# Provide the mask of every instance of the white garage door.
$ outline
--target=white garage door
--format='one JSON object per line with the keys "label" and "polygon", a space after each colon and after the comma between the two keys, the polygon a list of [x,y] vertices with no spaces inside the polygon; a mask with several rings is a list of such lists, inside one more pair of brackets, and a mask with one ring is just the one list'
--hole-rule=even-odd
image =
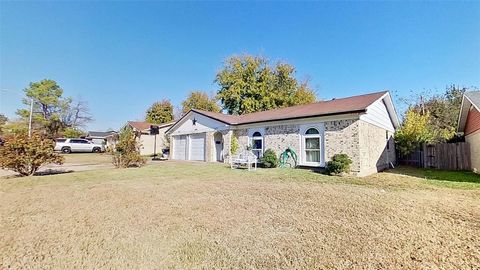
{"label": "white garage door", "polygon": [[190,144],[189,159],[192,160],[204,161],[205,159],[205,134],[194,134],[190,135]]}
{"label": "white garage door", "polygon": [[186,142],[187,137],[186,135],[182,135],[180,136],[174,136],[174,154],[173,158],[177,160],[186,160]]}

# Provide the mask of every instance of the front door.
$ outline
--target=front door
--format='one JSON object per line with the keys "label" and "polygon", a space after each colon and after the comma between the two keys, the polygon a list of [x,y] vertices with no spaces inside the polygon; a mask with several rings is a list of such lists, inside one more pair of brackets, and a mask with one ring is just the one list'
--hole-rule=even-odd
{"label": "front door", "polygon": [[223,160],[223,142],[220,140],[215,140],[216,157],[216,159],[218,162],[222,162]]}

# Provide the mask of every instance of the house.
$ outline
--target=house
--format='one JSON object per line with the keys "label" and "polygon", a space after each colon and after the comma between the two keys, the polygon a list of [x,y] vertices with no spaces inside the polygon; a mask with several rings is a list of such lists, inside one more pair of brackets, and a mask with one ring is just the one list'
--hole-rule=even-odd
{"label": "house", "polygon": [[115,131],[100,132],[98,131],[88,131],[87,136],[86,134],[85,138],[95,143],[100,144],[105,144],[106,147],[111,147],[111,146],[115,145],[117,138],[117,134],[119,134]]}
{"label": "house", "polygon": [[464,133],[465,137],[465,141],[469,143],[470,149],[471,159],[471,163],[472,169],[476,172],[480,172],[480,91],[473,91],[471,92],[466,92],[463,97],[459,117],[458,126],[457,130]]}
{"label": "house", "polygon": [[[168,143],[165,138],[165,131],[175,123],[171,122],[162,124],[154,124],[146,122],[128,121],[126,126],[130,126],[134,131],[141,145],[140,150],[141,155],[154,155],[154,145],[156,145],[156,149],[155,153],[161,155],[164,149],[168,148]],[[150,134],[150,126],[158,126],[159,130],[158,134],[156,136]]]}
{"label": "house", "polygon": [[191,110],[167,130],[167,135],[171,137],[170,157],[176,160],[196,160],[210,162],[221,162],[226,160],[231,153],[231,143],[233,135],[237,138],[239,146],[239,152],[245,150],[248,146],[260,158],[266,149],[272,149],[279,155],[288,148],[294,149],[299,158],[299,165],[311,167],[324,167],[326,163],[334,154],[345,153],[353,160],[351,168],[354,173],[361,176],[370,174],[387,168],[390,163],[395,163],[395,152],[393,138],[394,131],[400,125],[389,91],[375,93],[314,103],[310,104],[247,114],[239,116],[198,110]]}

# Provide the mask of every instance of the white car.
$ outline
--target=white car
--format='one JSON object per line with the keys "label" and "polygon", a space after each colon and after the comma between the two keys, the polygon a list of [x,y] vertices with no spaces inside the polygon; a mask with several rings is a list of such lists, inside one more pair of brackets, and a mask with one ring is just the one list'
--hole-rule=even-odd
{"label": "white car", "polygon": [[67,154],[69,153],[76,152],[92,152],[97,153],[104,152],[106,147],[102,144],[97,144],[85,139],[69,138],[60,138],[55,140],[56,142],[54,150],[56,151],[60,151]]}

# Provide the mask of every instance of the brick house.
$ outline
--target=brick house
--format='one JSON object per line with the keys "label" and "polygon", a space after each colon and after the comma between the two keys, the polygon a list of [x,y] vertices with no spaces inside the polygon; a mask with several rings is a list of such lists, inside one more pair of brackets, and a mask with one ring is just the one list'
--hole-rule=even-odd
{"label": "brick house", "polygon": [[393,135],[399,124],[398,118],[389,92],[385,91],[363,95],[318,102],[316,103],[247,114],[241,116],[195,110],[191,110],[166,131],[167,136],[171,136],[170,158],[177,160],[197,160],[209,162],[221,162],[226,160],[231,153],[230,148],[232,135],[238,139],[240,151],[245,150],[249,146],[256,155],[261,157],[266,149],[273,149],[278,156],[289,147],[295,151],[299,158],[299,165],[311,167],[324,167],[326,163],[334,154],[345,153],[352,159],[353,163],[351,167],[352,171],[358,175],[362,176],[374,173],[387,168],[390,162],[395,163],[395,151],[393,139]]}
{"label": "brick house", "polygon": [[476,172],[480,172],[480,91],[473,91],[464,93],[459,117],[458,126],[457,130],[464,133],[465,137],[465,141],[469,143],[470,148],[472,169]]}

